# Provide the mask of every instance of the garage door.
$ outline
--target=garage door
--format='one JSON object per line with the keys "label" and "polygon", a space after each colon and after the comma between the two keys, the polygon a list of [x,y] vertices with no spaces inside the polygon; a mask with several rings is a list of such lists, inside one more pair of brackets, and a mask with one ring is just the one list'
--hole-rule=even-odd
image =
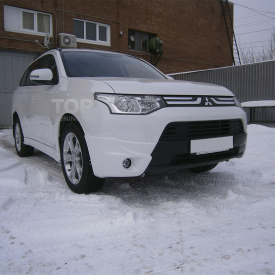
{"label": "garage door", "polygon": [[9,51],[0,51],[0,65],[1,63],[0,70],[0,128],[6,128],[11,127],[12,123],[11,112],[12,94],[18,85],[23,73],[28,66],[39,54],[33,53],[24,53]]}

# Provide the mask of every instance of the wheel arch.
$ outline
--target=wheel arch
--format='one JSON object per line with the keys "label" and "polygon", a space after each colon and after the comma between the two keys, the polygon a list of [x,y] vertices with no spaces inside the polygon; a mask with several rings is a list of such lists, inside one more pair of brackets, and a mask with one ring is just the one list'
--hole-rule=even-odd
{"label": "wheel arch", "polygon": [[82,126],[78,119],[73,115],[69,113],[67,113],[63,115],[60,120],[59,125],[58,137],[59,141],[59,148],[60,146],[60,138],[63,131],[67,124],[72,123],[76,123],[80,128],[84,136],[84,131]]}
{"label": "wheel arch", "polygon": [[17,118],[19,119],[18,113],[15,111],[13,114],[13,124],[14,122]]}
{"label": "wheel arch", "polygon": [[[14,125],[16,119],[18,119],[20,123],[20,121],[19,116],[17,112],[14,112],[12,116],[12,124],[14,129]],[[13,131],[13,138],[14,136],[14,130]]]}

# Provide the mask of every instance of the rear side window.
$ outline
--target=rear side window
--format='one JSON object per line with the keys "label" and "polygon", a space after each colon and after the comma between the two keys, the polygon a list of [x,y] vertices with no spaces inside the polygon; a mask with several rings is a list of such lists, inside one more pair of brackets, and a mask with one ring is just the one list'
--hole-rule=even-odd
{"label": "rear side window", "polygon": [[40,58],[30,65],[25,72],[20,82],[20,86],[31,86],[38,85],[30,81],[30,75],[33,70],[45,68],[51,69],[51,70],[53,74],[53,80],[47,85],[54,85],[58,84],[59,80],[58,76],[58,72],[55,60],[53,55],[49,54]]}

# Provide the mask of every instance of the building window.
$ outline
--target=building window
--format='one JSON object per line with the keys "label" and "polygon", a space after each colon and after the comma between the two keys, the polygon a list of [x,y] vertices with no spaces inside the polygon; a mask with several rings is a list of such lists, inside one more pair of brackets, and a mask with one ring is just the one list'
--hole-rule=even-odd
{"label": "building window", "polygon": [[6,31],[19,32],[38,35],[44,35],[48,32],[52,36],[52,15],[50,14],[38,12],[36,11],[23,9],[15,7],[8,6],[4,6],[4,25]]}
{"label": "building window", "polygon": [[85,20],[73,19],[73,32],[76,37],[78,42],[90,43],[95,44],[101,45],[110,46],[110,25],[98,23],[96,22],[87,21]]}
{"label": "building window", "polygon": [[149,51],[149,43],[150,39],[158,35],[154,34],[148,33],[138,31],[130,30],[128,32],[128,48],[133,50],[142,51]]}

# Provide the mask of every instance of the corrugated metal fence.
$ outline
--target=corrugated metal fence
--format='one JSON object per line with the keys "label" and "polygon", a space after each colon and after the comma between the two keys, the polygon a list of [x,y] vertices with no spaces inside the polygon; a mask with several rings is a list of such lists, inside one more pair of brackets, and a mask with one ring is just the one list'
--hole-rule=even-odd
{"label": "corrugated metal fence", "polygon": [[[259,63],[232,67],[230,67],[183,73],[171,74],[172,77],[179,80],[186,80],[210,83],[221,85],[226,87],[233,91],[241,102],[259,100],[275,100],[275,61],[267,61]],[[0,51],[0,128],[10,127],[12,125],[11,114],[11,104],[13,92],[17,86],[22,75],[27,66],[37,57],[37,54],[31,53],[10,52],[6,51]],[[275,122],[275,107],[271,108],[258,108],[255,111],[255,117],[256,121]]]}
{"label": "corrugated metal fence", "polygon": [[[185,80],[210,83],[221,85],[226,87],[232,91],[241,102],[264,100],[275,100],[275,60],[271,61],[267,61],[258,63],[239,66],[214,69],[210,69],[202,71],[187,72],[185,73],[170,74],[174,79],[181,80]],[[255,111],[255,121],[275,122],[275,107],[270,108],[258,108]]]}
{"label": "corrugated metal fence", "polygon": [[0,51],[0,128],[11,127],[12,123],[11,114],[11,108],[13,91],[16,89],[21,78],[23,73],[28,66],[38,55],[31,53],[25,53],[5,51]]}

